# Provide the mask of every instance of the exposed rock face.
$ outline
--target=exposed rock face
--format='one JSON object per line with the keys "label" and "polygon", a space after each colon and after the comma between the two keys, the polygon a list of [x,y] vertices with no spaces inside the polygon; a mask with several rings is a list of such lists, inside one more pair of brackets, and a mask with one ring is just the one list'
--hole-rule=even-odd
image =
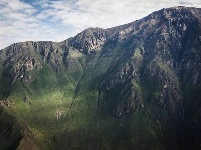
{"label": "exposed rock face", "polygon": [[74,37],[69,39],[69,45],[75,48],[81,52],[85,54],[91,54],[95,51],[100,50],[103,46],[104,45],[107,38],[106,32],[103,29],[99,28],[88,28]]}
{"label": "exposed rock face", "polygon": [[118,96],[118,105],[114,111],[114,115],[119,117],[124,114],[129,113],[133,112],[131,111],[141,110],[143,107],[142,97],[140,91],[138,89],[134,88],[133,87],[132,83],[131,85],[128,85],[123,88],[121,92]]}
{"label": "exposed rock face", "polygon": [[[1,78],[0,95],[2,99],[11,98],[18,103],[12,105],[11,109],[14,109],[21,118],[27,122],[30,127],[32,122],[38,128],[37,132],[46,128],[52,131],[52,135],[46,139],[49,143],[49,146],[56,149],[64,149],[67,147],[73,149],[133,149],[137,148],[144,149],[165,149],[200,149],[201,129],[201,47],[201,10],[195,8],[176,7],[157,11],[142,19],[128,24],[108,29],[94,28],[87,29],[75,36],[59,43],[49,42],[26,42],[14,44],[0,51],[0,68]],[[22,113],[22,108],[26,111],[27,116]],[[23,108],[17,106],[21,104],[23,100]],[[40,121],[39,125],[32,120]],[[46,131],[42,132],[45,136]],[[22,99],[21,103],[18,99]]]}

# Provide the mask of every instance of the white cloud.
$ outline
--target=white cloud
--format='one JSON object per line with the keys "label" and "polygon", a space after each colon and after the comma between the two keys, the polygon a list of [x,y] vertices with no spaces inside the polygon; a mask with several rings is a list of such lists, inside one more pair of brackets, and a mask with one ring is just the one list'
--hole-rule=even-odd
{"label": "white cloud", "polygon": [[[68,35],[67,29],[64,29],[62,25],[62,27],[58,27],[56,28],[52,23],[48,23],[46,19],[46,21],[41,21],[40,18],[47,19],[47,17],[42,14],[40,14],[39,10],[38,10],[29,4],[22,2],[18,0],[1,0],[0,3],[0,49],[1,49],[13,43],[18,42],[33,40],[34,41],[43,40],[47,40],[60,41],[65,39]],[[59,34],[58,32],[60,28],[64,31]],[[66,30],[66,35],[65,33]]]}
{"label": "white cloud", "polygon": [[[73,2],[62,0],[64,1],[56,1],[47,3],[47,0],[43,4],[49,8],[45,10],[41,13],[54,21],[58,21],[66,25],[73,27],[75,32],[79,32],[83,30],[88,27],[98,27],[107,28],[131,22],[142,18],[154,11],[164,8],[180,5],[185,5],[189,4],[190,0],[154,0],[150,1],[144,0],[102,0],[101,1],[97,0],[80,0]],[[197,0],[196,5],[199,4]]]}
{"label": "white cloud", "polygon": [[98,27],[107,28],[131,22],[135,20],[140,19],[144,17],[152,12],[160,9],[179,5],[195,7],[201,7],[201,0],[154,0],[150,1],[144,0],[88,0],[44,0],[38,1],[34,3],[26,3],[26,0],[22,1],[18,0],[0,0],[0,49],[13,43],[16,42],[31,40],[46,40],[61,41],[80,32],[86,28],[91,27]]}

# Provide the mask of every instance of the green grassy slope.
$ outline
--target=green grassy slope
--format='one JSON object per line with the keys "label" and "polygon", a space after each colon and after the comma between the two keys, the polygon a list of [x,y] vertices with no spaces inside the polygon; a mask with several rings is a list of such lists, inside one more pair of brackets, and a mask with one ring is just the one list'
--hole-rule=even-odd
{"label": "green grassy slope", "polygon": [[[7,98],[15,102],[7,108],[15,111],[14,117],[20,118],[28,127],[36,139],[36,143],[41,146],[42,149],[96,149],[131,149],[135,147],[147,149],[151,146],[155,149],[162,149],[163,146],[157,137],[148,119],[146,119],[140,111],[121,118],[114,118],[112,115],[112,110],[114,106],[115,94],[108,93],[103,91],[99,88],[101,82],[107,78],[110,73],[122,68],[127,61],[126,55],[127,51],[120,45],[115,47],[114,45],[109,45],[101,51],[89,56],[84,55],[77,51],[78,50],[69,49],[67,58],[69,62],[67,67],[64,63],[59,66],[59,71],[55,71],[50,64],[46,64],[41,61],[42,65],[41,69],[37,70],[36,69],[30,70],[28,74],[34,78],[33,81],[24,83],[17,79],[12,87]],[[134,88],[140,88],[137,84],[134,83]],[[105,103],[104,106],[100,104]]]}
{"label": "green grassy slope", "polygon": [[[97,28],[87,29],[76,36],[60,43],[48,42],[26,42],[13,44],[0,52],[0,149],[38,149],[57,149],[64,150],[68,149],[79,150],[99,150],[152,149],[156,150],[171,149],[200,149],[200,144],[201,104],[200,85],[201,81],[200,70],[200,41],[199,34],[201,30],[199,19],[194,15],[199,15],[197,10],[178,7],[156,12],[141,20],[121,26],[105,30]],[[183,17],[186,30],[180,24]],[[190,38],[187,33],[191,33]]]}

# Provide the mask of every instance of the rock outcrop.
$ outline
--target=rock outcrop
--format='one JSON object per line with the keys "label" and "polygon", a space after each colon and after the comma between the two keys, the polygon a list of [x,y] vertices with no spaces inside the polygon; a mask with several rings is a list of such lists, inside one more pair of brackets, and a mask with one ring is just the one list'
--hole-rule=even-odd
{"label": "rock outcrop", "polygon": [[[200,149],[201,129],[201,28],[201,9],[181,7],[174,7],[157,11],[142,19],[134,22],[116,27],[106,29],[96,28],[89,28],[75,36],[59,43],[53,42],[24,42],[14,44],[0,51],[0,95],[2,104],[9,98],[13,101],[6,110],[13,113],[11,114],[19,120],[23,120],[32,131],[38,143],[47,143],[43,147],[57,149],[98,149]],[[5,128],[6,124],[0,117],[0,131]],[[11,136],[12,126],[6,133]],[[10,140],[5,137],[4,140]],[[48,134],[50,130],[52,134]]]}

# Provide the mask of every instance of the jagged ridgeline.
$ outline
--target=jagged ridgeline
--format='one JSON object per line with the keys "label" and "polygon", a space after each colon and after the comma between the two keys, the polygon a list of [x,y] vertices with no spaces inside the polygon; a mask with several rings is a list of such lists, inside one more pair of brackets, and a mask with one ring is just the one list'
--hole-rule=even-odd
{"label": "jagged ridgeline", "polygon": [[201,10],[196,8],[174,7],[157,11],[142,19],[128,24],[108,29],[94,28],[89,28],[75,36],[62,42],[26,42],[14,44],[0,51],[0,145],[0,149],[15,149],[26,150],[47,149],[100,150],[151,149],[155,150],[170,149],[201,149],[201,29]]}

